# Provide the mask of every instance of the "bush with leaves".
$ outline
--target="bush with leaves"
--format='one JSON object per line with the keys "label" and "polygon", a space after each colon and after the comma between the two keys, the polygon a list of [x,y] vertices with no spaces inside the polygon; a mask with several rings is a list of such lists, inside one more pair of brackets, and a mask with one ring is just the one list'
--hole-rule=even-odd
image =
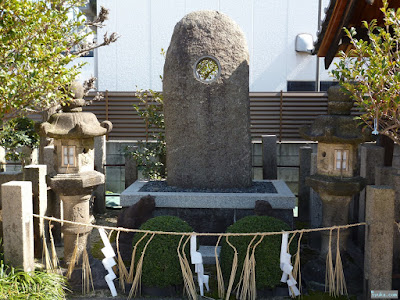
{"label": "bush with leaves", "polygon": [[5,148],[6,152],[6,159],[14,161],[20,160],[24,166],[26,158],[29,158],[25,156],[27,155],[23,150],[24,147],[27,147],[31,149],[38,147],[39,143],[39,136],[35,130],[35,125],[33,121],[25,117],[20,118],[15,118],[4,124],[3,129],[0,133],[0,145]]}
{"label": "bush with leaves", "polygon": [[150,90],[145,91],[139,90],[135,93],[142,105],[134,105],[134,108],[140,117],[142,118],[146,125],[146,140],[138,142],[136,147],[132,150],[126,149],[125,155],[132,156],[135,160],[144,177],[148,179],[156,179],[165,178],[166,174],[165,160],[166,156],[166,147],[164,130],[163,97],[161,93]]}
{"label": "bush with leaves", "polygon": [[[184,284],[179,260],[177,253],[177,249],[181,236],[175,235],[164,235],[158,234],[149,242],[144,256],[142,274],[142,284],[148,287],[165,287]],[[139,229],[144,230],[172,232],[191,232],[194,230],[186,222],[175,216],[160,216],[151,219],[144,223]],[[145,246],[151,235],[149,233],[137,246],[135,262],[138,262]],[[133,242],[134,246],[143,237],[144,233],[136,233]],[[189,252],[189,246],[185,247],[187,257],[190,261]]]}
{"label": "bush with leaves", "polygon": [[377,20],[372,20],[369,24],[364,20],[363,25],[367,31],[367,37],[364,41],[362,38],[357,38],[357,32],[355,28],[348,29],[344,29],[347,36],[350,40],[352,48],[347,54],[342,51],[340,53],[340,59],[332,73],[346,91],[350,93],[361,112],[361,120],[372,129],[374,134],[380,134],[385,135],[392,139],[395,143],[400,144],[400,111],[399,107],[400,103],[400,10],[388,9],[388,0],[383,0],[383,5],[382,9],[384,26],[382,27],[377,26]]}
{"label": "bush with leaves", "polygon": [[[280,257],[281,235],[264,236],[262,241],[257,247],[255,251],[256,269],[256,283],[257,289],[272,288],[280,284],[282,273],[280,266]],[[282,221],[272,217],[266,216],[248,216],[241,219],[234,224],[228,227],[227,233],[246,233],[269,232],[277,232],[290,230],[289,226]],[[231,236],[228,241],[237,249],[238,255],[238,265],[235,279],[236,285],[238,282],[243,268],[243,264],[249,244],[254,236]],[[229,281],[230,274],[232,267],[232,263],[234,252],[225,240],[221,246],[221,255],[220,253],[222,271],[225,279]],[[292,241],[291,246],[297,243]],[[257,243],[260,237],[256,238]],[[296,249],[291,248],[291,252]]]}

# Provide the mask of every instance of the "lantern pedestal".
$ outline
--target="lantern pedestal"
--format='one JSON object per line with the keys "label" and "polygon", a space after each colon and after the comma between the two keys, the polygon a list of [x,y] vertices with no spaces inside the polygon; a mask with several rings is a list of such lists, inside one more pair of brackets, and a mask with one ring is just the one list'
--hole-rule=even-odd
{"label": "lantern pedestal", "polygon": [[[319,195],[323,204],[322,225],[324,227],[328,227],[344,225],[348,225],[349,205],[353,196],[362,190],[365,186],[365,179],[361,177],[344,178],[324,175],[313,175],[306,178],[306,184],[315,190]],[[325,257],[329,249],[329,241],[330,231],[323,231],[321,234],[321,256]],[[340,250],[345,250],[346,246],[347,238],[349,234],[349,230],[341,228],[340,233],[339,246]],[[331,244],[332,254],[336,253],[337,236],[336,232],[334,232],[331,239]]]}
{"label": "lantern pedestal", "polygon": [[[54,191],[58,193],[63,204],[64,219],[70,221],[79,223],[90,224],[94,222],[94,218],[90,213],[90,199],[94,187],[100,184],[104,183],[104,175],[96,171],[89,171],[76,174],[59,174],[51,178],[50,179],[50,186]],[[92,229],[91,227],[64,223],[62,227],[62,231],[64,236],[64,261],[66,265],[69,265],[73,254],[76,243],[78,243],[78,248],[77,257],[79,258],[87,245],[87,238]]]}

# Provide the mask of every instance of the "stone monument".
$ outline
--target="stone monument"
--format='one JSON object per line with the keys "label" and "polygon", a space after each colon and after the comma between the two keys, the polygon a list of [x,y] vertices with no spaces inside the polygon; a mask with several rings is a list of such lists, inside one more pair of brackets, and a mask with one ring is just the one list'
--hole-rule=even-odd
{"label": "stone monument", "polygon": [[175,215],[185,220],[198,232],[224,232],[228,226],[245,215],[254,215],[255,201],[260,200],[267,201],[273,211],[273,215],[293,225],[293,209],[295,205],[295,197],[283,181],[277,180],[252,181],[252,165],[250,125],[249,80],[249,57],[245,37],[239,26],[227,16],[217,11],[196,11],[188,14],[176,24],[166,56],[164,69],[163,86],[166,146],[167,181],[154,182],[137,181],[127,188],[120,196],[120,204],[125,207],[136,203],[143,197],[149,194],[155,198],[155,207],[154,215]]}
{"label": "stone monument", "polygon": [[248,187],[252,184],[249,91],[249,57],[245,37],[238,25],[225,15],[216,11],[199,11],[188,14],[176,24],[166,56],[164,68],[163,87],[167,153],[166,160],[168,171],[168,185],[183,187],[214,188]]}
{"label": "stone monument", "polygon": [[[85,103],[83,96],[83,87],[78,83],[74,82],[71,88],[74,99],[63,107],[63,112],[53,114],[48,121],[41,124],[41,131],[45,135],[54,139],[54,154],[55,170],[57,174],[49,178],[49,185],[59,196],[63,204],[64,218],[66,220],[89,224],[95,220],[90,214],[89,203],[94,186],[104,183],[104,175],[94,170],[94,137],[104,135],[112,129],[112,125],[110,121],[105,121],[100,124],[94,114],[89,112],[82,112],[82,107]],[[77,238],[77,234],[79,234],[78,245],[78,258],[86,246],[87,241],[87,237],[91,230],[91,227],[83,226],[78,226],[71,224],[64,223],[62,229],[64,236],[64,262],[68,265],[71,259],[75,246]]]}

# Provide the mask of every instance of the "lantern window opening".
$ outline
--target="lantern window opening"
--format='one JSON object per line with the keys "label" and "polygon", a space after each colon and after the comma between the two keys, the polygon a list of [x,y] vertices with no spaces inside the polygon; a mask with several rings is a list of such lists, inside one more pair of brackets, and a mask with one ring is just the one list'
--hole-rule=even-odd
{"label": "lantern window opening", "polygon": [[335,170],[342,170],[347,171],[349,167],[348,159],[349,157],[349,150],[335,150]]}
{"label": "lantern window opening", "polygon": [[75,160],[76,154],[76,150],[75,152],[76,146],[62,146],[62,166],[73,167],[77,166],[76,165],[76,158]]}

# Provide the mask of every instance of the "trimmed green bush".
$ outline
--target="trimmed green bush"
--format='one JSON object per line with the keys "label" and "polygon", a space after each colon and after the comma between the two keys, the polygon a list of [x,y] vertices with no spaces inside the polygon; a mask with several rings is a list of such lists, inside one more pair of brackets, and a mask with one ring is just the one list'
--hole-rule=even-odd
{"label": "trimmed green bush", "polygon": [[[256,266],[256,281],[257,289],[272,288],[280,284],[282,273],[280,269],[280,257],[281,235],[275,235],[271,236],[265,236],[263,240],[257,247],[255,252]],[[246,233],[269,232],[277,232],[290,230],[289,226],[282,221],[272,217],[264,216],[248,216],[241,219],[234,224],[228,227],[227,233]],[[238,250],[238,266],[236,274],[235,285],[239,280],[248,246],[254,236],[238,236],[234,237],[229,237],[229,242]],[[227,244],[224,238],[221,249],[221,266],[225,281],[229,280],[232,266],[232,261],[234,252],[231,247]],[[296,244],[293,240],[291,245]],[[258,237],[255,242],[260,239]]]}
{"label": "trimmed green bush", "polygon": [[[179,261],[177,253],[177,249],[181,236],[173,235],[164,235],[156,234],[147,247],[144,257],[142,273],[142,282],[144,286],[151,287],[157,287],[161,288],[171,286],[183,284],[183,280]],[[193,230],[186,222],[177,217],[171,216],[161,216],[150,219],[139,228],[145,230],[173,232],[192,232]],[[151,236],[149,233],[139,244],[136,251],[135,259],[136,265],[139,260],[145,245]],[[136,233],[133,242],[133,247],[144,234]],[[189,252],[190,243],[188,243],[185,250],[188,259],[190,259]]]}

